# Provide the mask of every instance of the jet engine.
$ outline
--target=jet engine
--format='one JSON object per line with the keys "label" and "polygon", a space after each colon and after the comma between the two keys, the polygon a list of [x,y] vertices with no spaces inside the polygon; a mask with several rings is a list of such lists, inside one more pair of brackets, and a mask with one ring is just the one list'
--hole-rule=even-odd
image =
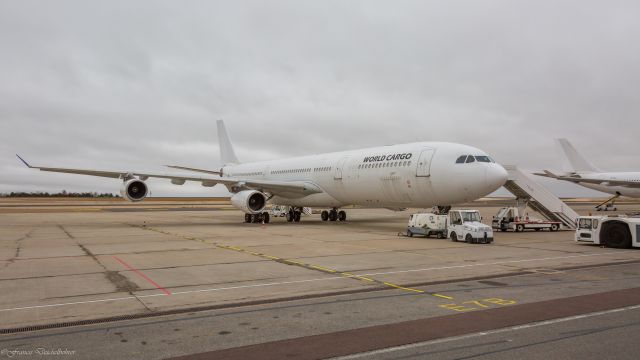
{"label": "jet engine", "polygon": [[257,214],[261,213],[264,209],[266,205],[267,201],[265,194],[255,190],[243,190],[233,195],[230,200],[231,204],[235,207],[239,209],[248,214]]}
{"label": "jet engine", "polygon": [[148,188],[146,184],[141,180],[135,179],[131,179],[124,182],[120,191],[122,197],[132,202],[136,202],[141,201],[147,197],[148,193]]}

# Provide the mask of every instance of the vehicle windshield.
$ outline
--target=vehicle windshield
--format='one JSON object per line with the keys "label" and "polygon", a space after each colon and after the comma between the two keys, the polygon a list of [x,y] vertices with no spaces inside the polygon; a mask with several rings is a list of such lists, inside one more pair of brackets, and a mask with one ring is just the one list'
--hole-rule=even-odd
{"label": "vehicle windshield", "polygon": [[461,213],[463,221],[464,222],[480,222],[480,216],[478,212],[463,212]]}
{"label": "vehicle windshield", "polygon": [[487,156],[477,156],[476,154],[475,159],[479,162],[490,163],[492,162],[490,158]]}
{"label": "vehicle windshield", "polygon": [[592,219],[584,219],[584,218],[579,220],[579,228],[582,229],[591,229],[592,227]]}

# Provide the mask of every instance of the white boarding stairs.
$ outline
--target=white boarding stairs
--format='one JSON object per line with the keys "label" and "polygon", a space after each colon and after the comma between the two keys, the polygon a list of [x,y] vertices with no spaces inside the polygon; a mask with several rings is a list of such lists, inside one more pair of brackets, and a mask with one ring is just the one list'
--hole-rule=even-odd
{"label": "white boarding stairs", "polygon": [[575,229],[575,221],[579,215],[555,195],[545,187],[534,180],[533,177],[519,170],[516,166],[509,165],[504,166],[508,173],[508,179],[504,186],[509,191],[516,196],[518,202],[524,202],[535,211],[539,213],[548,220],[561,222],[564,228]]}

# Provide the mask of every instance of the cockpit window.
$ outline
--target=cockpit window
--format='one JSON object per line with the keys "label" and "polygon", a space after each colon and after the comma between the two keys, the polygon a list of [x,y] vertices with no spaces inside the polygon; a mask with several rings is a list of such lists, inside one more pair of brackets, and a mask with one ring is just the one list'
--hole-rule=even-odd
{"label": "cockpit window", "polygon": [[468,155],[463,155],[459,157],[456,161],[457,164],[460,164],[465,163],[467,156]]}
{"label": "cockpit window", "polygon": [[492,162],[491,159],[487,156],[475,156],[475,159],[479,162],[489,163]]}
{"label": "cockpit window", "polygon": [[471,155],[469,155],[466,160],[466,163],[471,163],[475,161],[475,157]]}

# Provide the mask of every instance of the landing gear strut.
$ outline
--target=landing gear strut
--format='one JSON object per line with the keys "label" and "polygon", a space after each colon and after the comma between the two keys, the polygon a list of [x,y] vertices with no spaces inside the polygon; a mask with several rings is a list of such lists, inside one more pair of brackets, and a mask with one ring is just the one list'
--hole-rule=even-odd
{"label": "landing gear strut", "polygon": [[595,207],[597,211],[617,211],[617,207],[615,207],[615,200],[621,196],[620,192],[615,194],[615,195],[608,199],[604,202],[601,203]]}

